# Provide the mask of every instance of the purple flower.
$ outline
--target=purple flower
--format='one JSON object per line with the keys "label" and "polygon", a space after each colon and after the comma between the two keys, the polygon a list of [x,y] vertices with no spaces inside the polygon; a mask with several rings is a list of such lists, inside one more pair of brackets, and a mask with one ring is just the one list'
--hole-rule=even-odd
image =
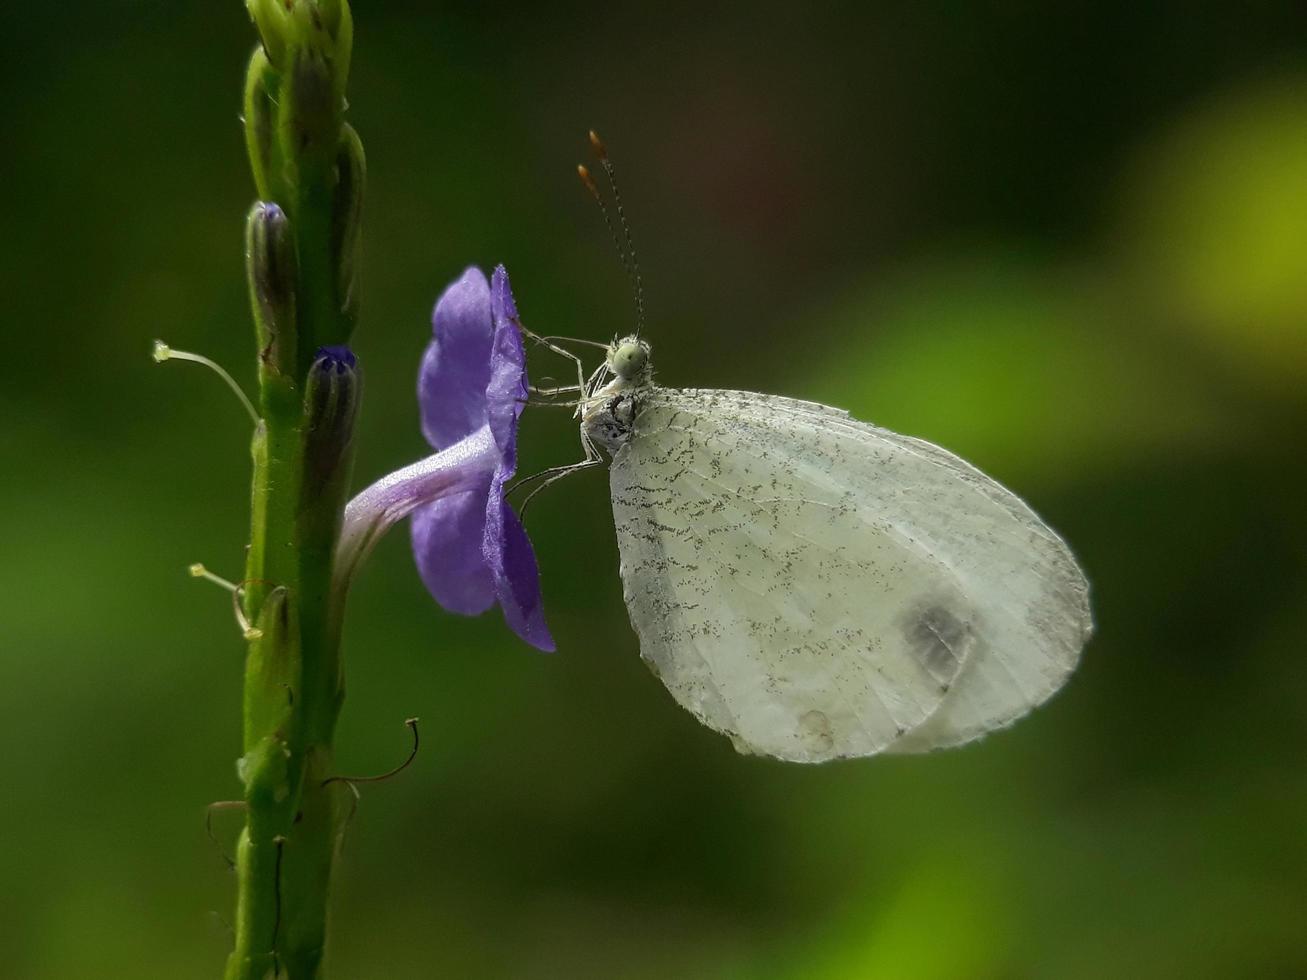
{"label": "purple flower", "polygon": [[482,613],[498,602],[510,627],[529,643],[543,650],[555,649],[543,616],[536,559],[522,524],[505,499],[505,484],[516,472],[516,431],[527,391],[525,356],[506,270],[498,266],[490,283],[474,266],[447,288],[436,304],[433,321],[434,337],[424,356],[417,383],[423,433],[438,453],[382,479],[357,496],[347,507],[338,560],[341,575],[347,579],[378,537],[391,525],[411,513],[413,549],[419,573],[434,598],[449,611],[469,615]]}

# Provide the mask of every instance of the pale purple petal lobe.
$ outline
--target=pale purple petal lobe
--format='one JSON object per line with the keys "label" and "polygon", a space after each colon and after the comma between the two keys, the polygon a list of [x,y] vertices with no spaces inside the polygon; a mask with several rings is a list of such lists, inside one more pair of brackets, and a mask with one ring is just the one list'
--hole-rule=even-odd
{"label": "pale purple petal lobe", "polygon": [[475,615],[486,611],[495,603],[497,595],[494,577],[483,557],[483,541],[488,487],[484,485],[474,490],[442,498],[415,511],[411,523],[413,551],[420,576],[434,599],[448,611],[465,615]]}
{"label": "pale purple petal lobe", "polygon": [[493,342],[490,354],[490,374],[485,392],[488,420],[497,443],[505,454],[505,463],[510,475],[516,466],[516,432],[518,419],[524,407],[527,394],[525,355],[518,316],[506,271],[501,264],[493,271],[490,289],[490,303],[493,325]]}
{"label": "pale purple petal lobe", "polygon": [[498,473],[491,485],[487,506],[483,554],[485,563],[494,573],[495,591],[507,624],[525,641],[546,652],[555,651],[555,645],[544,619],[537,564],[532,546],[520,520],[504,500],[501,477]]}
{"label": "pale purple petal lobe", "polygon": [[460,279],[451,284],[437,301],[433,316],[433,340],[424,354],[418,381],[418,396],[421,409],[423,434],[434,448],[441,449],[467,436],[487,422],[486,388],[491,376],[493,329],[489,284],[480,269],[469,267]]}

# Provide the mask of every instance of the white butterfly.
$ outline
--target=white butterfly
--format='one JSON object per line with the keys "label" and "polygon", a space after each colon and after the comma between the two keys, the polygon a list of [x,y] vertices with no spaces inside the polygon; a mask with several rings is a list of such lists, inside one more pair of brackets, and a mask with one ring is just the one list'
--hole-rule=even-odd
{"label": "white butterfly", "polygon": [[653,384],[649,344],[632,335],[608,346],[605,365],[583,386],[581,434],[590,466],[610,455],[611,494],[626,602],[644,659],[680,704],[743,751],[802,762],[951,747],[1007,725],[1047,699],[1065,682],[1092,630],[1087,581],[1065,543],[1020,499],[970,465],[935,445],[859,422],[825,405],[748,392],[665,388]]}

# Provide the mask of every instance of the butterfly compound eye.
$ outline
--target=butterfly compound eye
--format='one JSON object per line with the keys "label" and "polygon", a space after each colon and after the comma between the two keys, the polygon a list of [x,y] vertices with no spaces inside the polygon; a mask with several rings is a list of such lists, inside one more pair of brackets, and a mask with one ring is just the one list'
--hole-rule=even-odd
{"label": "butterfly compound eye", "polygon": [[630,381],[639,377],[646,369],[649,357],[649,347],[642,342],[632,339],[627,339],[618,343],[609,356],[609,367],[618,378],[624,381]]}

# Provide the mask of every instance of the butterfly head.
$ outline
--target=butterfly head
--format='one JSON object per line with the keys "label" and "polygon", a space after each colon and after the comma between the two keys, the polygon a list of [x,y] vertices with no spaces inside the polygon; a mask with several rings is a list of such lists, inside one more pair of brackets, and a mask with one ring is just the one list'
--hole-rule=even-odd
{"label": "butterfly head", "polygon": [[625,384],[641,385],[650,381],[652,370],[650,360],[651,349],[649,343],[633,335],[615,341],[609,345],[607,356],[607,367],[615,377]]}

